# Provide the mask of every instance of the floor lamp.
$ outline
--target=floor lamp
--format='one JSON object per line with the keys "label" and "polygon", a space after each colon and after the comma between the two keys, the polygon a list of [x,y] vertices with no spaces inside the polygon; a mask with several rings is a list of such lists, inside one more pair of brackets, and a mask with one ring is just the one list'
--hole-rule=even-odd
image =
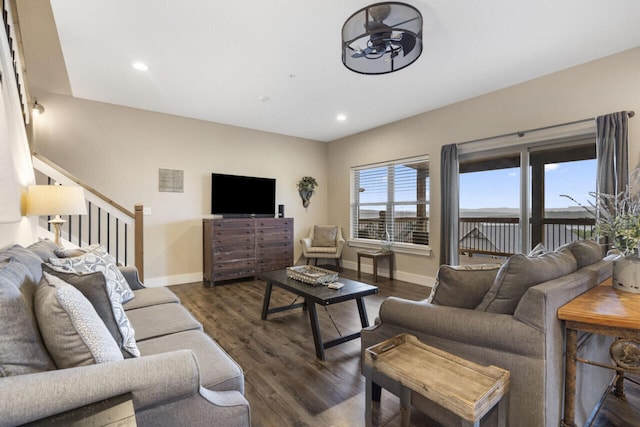
{"label": "floor lamp", "polygon": [[83,188],[76,186],[48,185],[36,185],[29,187],[28,194],[27,215],[46,216],[56,215],[48,222],[54,226],[55,242],[61,248],[61,227],[66,221],[59,215],[85,215],[87,211]]}

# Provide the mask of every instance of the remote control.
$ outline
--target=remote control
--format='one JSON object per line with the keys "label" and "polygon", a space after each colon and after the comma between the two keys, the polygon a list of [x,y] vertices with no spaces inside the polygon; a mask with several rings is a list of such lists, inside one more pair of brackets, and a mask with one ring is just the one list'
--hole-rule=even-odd
{"label": "remote control", "polygon": [[335,289],[337,289],[336,290],[341,288],[345,285],[342,283],[338,282],[328,283],[328,288]]}

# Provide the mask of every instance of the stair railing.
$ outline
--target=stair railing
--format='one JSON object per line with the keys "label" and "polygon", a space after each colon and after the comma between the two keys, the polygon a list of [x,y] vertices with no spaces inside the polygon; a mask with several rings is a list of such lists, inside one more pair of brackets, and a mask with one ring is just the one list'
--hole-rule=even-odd
{"label": "stair railing", "polygon": [[[62,228],[61,237],[78,246],[85,246],[97,243],[103,245],[120,265],[136,265],[141,279],[144,280],[143,239],[143,204],[136,204],[133,213],[91,187],[83,183],[77,178],[43,156],[34,152],[32,158],[34,168],[41,176],[37,176],[37,181],[45,181],[49,184],[73,185],[82,187],[85,191],[85,198],[87,202],[87,216],[75,215],[64,216],[66,222]],[[41,224],[48,228],[49,224]]]}

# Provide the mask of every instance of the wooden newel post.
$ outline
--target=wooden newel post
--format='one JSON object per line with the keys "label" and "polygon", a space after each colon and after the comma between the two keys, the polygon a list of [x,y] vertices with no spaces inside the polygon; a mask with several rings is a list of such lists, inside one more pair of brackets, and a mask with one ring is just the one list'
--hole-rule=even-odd
{"label": "wooden newel post", "polygon": [[143,211],[144,209],[142,204],[136,204],[135,207],[134,226],[135,230],[134,243],[134,262],[139,274],[140,281],[144,283],[144,252],[143,229],[144,224],[143,215]]}

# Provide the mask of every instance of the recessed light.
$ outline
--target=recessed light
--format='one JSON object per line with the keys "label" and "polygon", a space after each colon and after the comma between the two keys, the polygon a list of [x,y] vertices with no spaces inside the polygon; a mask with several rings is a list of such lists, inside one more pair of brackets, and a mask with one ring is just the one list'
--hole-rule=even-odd
{"label": "recessed light", "polygon": [[347,118],[345,114],[339,114],[336,116],[336,120],[339,121],[346,121]]}
{"label": "recessed light", "polygon": [[144,63],[139,61],[132,63],[133,68],[139,71],[148,71],[148,66]]}

